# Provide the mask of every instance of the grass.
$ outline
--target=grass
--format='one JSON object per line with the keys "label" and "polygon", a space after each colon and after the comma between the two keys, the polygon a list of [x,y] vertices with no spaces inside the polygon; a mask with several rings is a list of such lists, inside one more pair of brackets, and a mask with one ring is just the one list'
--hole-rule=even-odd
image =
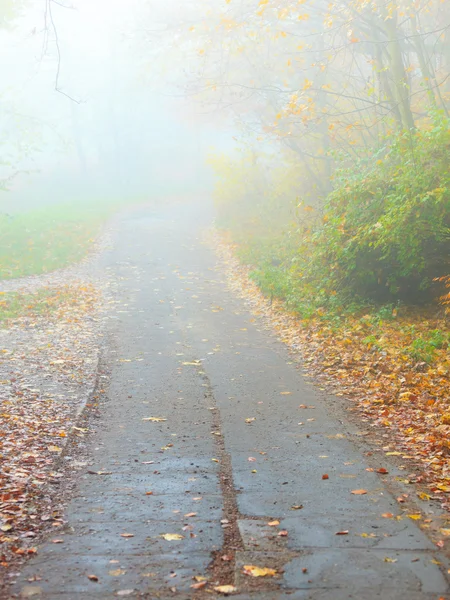
{"label": "grass", "polygon": [[71,204],[48,207],[19,214],[13,217],[0,216],[0,279],[10,279],[53,271],[80,260],[87,254],[102,226],[118,205],[102,203],[93,204],[81,203],[71,203]]}
{"label": "grass", "polygon": [[27,316],[47,316],[59,309],[62,305],[68,301],[70,294],[68,290],[46,289],[42,289],[35,293],[31,294],[26,294],[15,292],[0,293],[0,325],[9,320]]}

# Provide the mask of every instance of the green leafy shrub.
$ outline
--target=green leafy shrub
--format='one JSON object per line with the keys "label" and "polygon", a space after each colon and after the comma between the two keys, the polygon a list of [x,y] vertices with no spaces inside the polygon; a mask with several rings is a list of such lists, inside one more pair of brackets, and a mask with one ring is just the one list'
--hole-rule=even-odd
{"label": "green leafy shrub", "polygon": [[345,288],[363,297],[386,301],[400,298],[407,302],[418,302],[431,298],[433,278],[448,274],[450,258],[450,123],[445,119],[440,119],[432,129],[398,135],[383,158],[339,173],[337,189],[327,198],[325,222],[311,235],[312,259],[309,264],[308,276],[315,279],[322,275],[332,289]]}

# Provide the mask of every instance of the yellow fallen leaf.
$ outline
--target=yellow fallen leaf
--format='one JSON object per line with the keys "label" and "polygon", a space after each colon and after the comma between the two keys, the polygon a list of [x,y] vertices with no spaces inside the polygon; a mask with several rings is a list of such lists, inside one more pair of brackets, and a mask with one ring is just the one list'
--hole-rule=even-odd
{"label": "yellow fallen leaf", "polygon": [[123,575],[126,573],[126,570],[120,569],[120,568],[118,569],[109,571],[109,575],[115,577]]}
{"label": "yellow fallen leaf", "polygon": [[409,518],[415,520],[420,520],[422,517],[422,515],[418,514],[408,514],[410,515],[405,515]]}
{"label": "yellow fallen leaf", "polygon": [[48,447],[48,450],[51,452],[60,452],[63,450],[60,447],[51,445],[51,446]]}
{"label": "yellow fallen leaf", "polygon": [[272,527],[277,526],[280,524],[279,520],[274,520],[272,521],[267,523],[267,525]]}
{"label": "yellow fallen leaf", "polygon": [[149,418],[145,418],[141,419],[144,421],[157,422],[163,422],[168,420],[165,418],[151,417],[147,417]]}
{"label": "yellow fallen leaf", "polygon": [[184,536],[180,534],[171,534],[167,533],[160,536],[163,538],[167,541],[178,541],[184,539]]}
{"label": "yellow fallen leaf", "polygon": [[277,571],[274,569],[266,567],[260,567],[252,565],[243,565],[243,573],[250,576],[255,577],[264,577],[268,576],[272,577],[277,575]]}
{"label": "yellow fallen leaf", "polygon": [[289,391],[284,391],[279,393],[281,394],[279,395],[290,395],[293,393]]}
{"label": "yellow fallen leaf", "polygon": [[441,528],[440,531],[441,534],[445,536],[450,536],[450,529],[445,528]]}
{"label": "yellow fallen leaf", "polygon": [[437,486],[436,487],[441,491],[448,493],[450,493],[450,485],[446,484],[437,484]]}
{"label": "yellow fallen leaf", "polygon": [[422,500],[426,501],[431,499],[431,496],[428,494],[424,492],[420,492],[422,493],[418,493],[418,497]]}
{"label": "yellow fallen leaf", "polygon": [[389,557],[385,557],[384,560],[384,562],[391,563],[396,563],[398,559],[394,559]]}
{"label": "yellow fallen leaf", "polygon": [[230,585],[220,585],[222,586],[217,586],[212,589],[217,592],[223,594],[232,594],[236,592],[237,590],[238,589],[234,586]]}
{"label": "yellow fallen leaf", "polygon": [[391,452],[386,452],[386,456],[401,456],[402,454],[401,452],[393,451]]}

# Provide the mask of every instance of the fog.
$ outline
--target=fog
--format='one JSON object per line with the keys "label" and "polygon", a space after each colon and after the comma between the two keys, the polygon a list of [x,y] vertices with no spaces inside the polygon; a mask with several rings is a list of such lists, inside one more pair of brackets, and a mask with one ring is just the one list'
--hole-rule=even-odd
{"label": "fog", "polygon": [[[31,0],[16,6],[15,14],[8,14],[0,30],[1,58],[2,159],[0,174],[3,189],[0,198],[2,212],[12,212],[52,203],[101,198],[121,199],[131,202],[144,199],[194,195],[211,189],[212,176],[204,160],[212,149],[230,147],[232,134],[224,116],[206,112],[184,94],[172,77],[170,66],[162,60],[155,43],[152,26],[158,31],[165,29],[154,11],[154,20],[148,20],[146,3],[121,0],[76,0],[61,3],[51,0]],[[144,15],[146,19],[145,28],[140,20]]]}

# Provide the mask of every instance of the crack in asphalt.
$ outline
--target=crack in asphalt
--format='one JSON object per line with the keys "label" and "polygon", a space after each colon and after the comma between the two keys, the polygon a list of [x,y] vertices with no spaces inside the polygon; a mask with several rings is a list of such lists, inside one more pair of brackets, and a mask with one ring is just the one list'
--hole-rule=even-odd
{"label": "crack in asphalt", "polygon": [[208,402],[211,415],[211,421],[217,456],[220,464],[218,476],[223,500],[223,518],[222,522],[223,536],[223,546],[218,550],[213,552],[213,558],[209,567],[212,578],[220,584],[234,585],[236,560],[235,555],[236,551],[245,549],[238,525],[239,511],[237,501],[237,494],[234,484],[231,457],[226,450],[222,427],[220,412],[215,399],[212,384],[207,374],[203,371],[200,376],[206,385],[204,396]]}

